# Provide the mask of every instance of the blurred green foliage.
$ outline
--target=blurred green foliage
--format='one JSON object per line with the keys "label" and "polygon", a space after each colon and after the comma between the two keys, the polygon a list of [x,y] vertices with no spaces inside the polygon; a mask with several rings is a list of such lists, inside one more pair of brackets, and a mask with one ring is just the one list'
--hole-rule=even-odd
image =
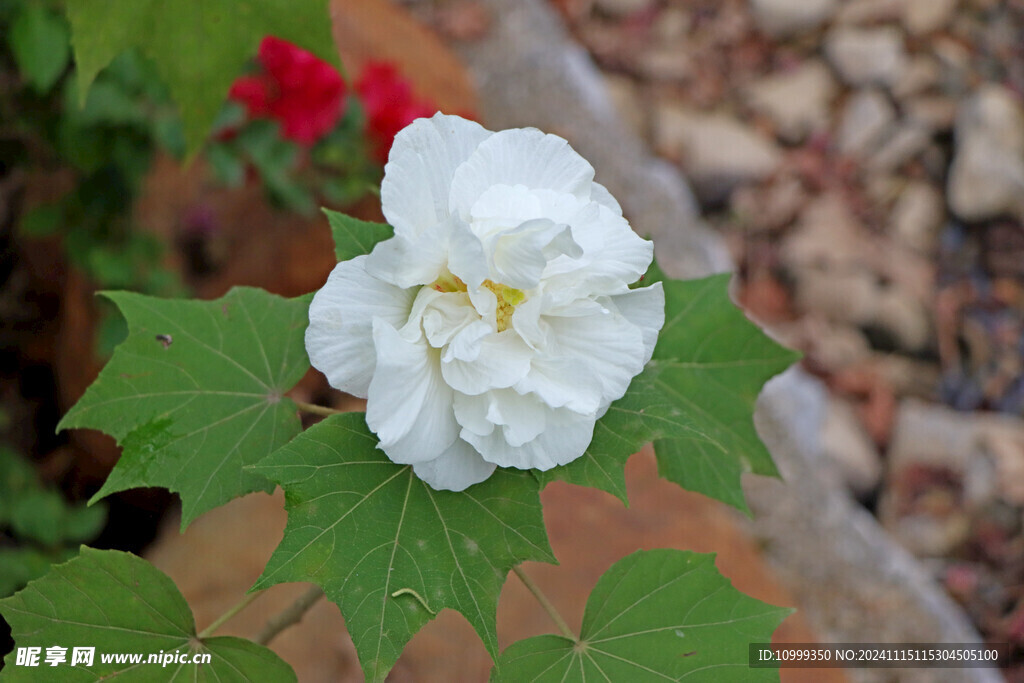
{"label": "blurred green foliage", "polygon": [[77,554],[79,544],[90,541],[98,535],[106,521],[106,509],[102,506],[69,505],[59,491],[42,485],[31,465],[11,449],[0,445],[0,597],[14,593],[31,580],[46,573],[51,564],[62,562]]}

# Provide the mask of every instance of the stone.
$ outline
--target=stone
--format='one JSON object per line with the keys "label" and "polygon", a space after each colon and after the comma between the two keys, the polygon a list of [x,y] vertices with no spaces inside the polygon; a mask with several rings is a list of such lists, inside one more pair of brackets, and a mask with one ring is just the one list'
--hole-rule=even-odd
{"label": "stone", "polygon": [[844,108],[841,122],[837,136],[837,145],[840,152],[850,156],[866,156],[881,142],[890,131],[896,120],[895,108],[883,92],[874,88],[859,90],[849,99]]}
{"label": "stone", "polygon": [[897,28],[890,26],[874,28],[862,28],[847,26],[837,26],[828,33],[824,47],[826,56],[845,82],[854,87],[873,85],[892,85],[898,82],[906,65],[907,58],[902,34]]}
{"label": "stone", "polygon": [[635,56],[635,68],[642,75],[650,80],[663,82],[682,81],[691,77],[694,72],[694,66],[689,47],[684,42],[677,42],[654,46],[642,52]]}
{"label": "stone", "polygon": [[783,265],[796,272],[810,268],[822,268],[832,270],[848,270],[865,267],[873,261],[873,253],[867,248],[870,244],[866,237],[864,228],[850,210],[841,194],[834,192],[821,195],[805,207],[796,226],[785,236],[780,246],[780,259]]}
{"label": "stone", "polygon": [[945,208],[941,193],[932,185],[925,181],[912,181],[902,191],[891,213],[889,227],[890,234],[899,242],[908,247],[924,253],[933,253],[938,244],[939,232],[945,219]]}
{"label": "stone", "polygon": [[889,334],[899,349],[913,353],[925,350],[932,338],[932,327],[928,312],[920,300],[905,290],[895,287],[888,287],[881,290],[875,300],[873,309],[865,323],[876,327]]}
{"label": "stone", "polygon": [[749,86],[744,93],[745,100],[750,107],[772,119],[777,128],[778,136],[786,142],[795,144],[801,142],[814,132],[825,128],[828,124],[830,104],[836,93],[836,84],[827,66],[821,60],[809,60],[793,71],[767,77]]}
{"label": "stone", "polygon": [[881,289],[876,276],[867,269],[847,270],[829,270],[817,268],[808,268],[796,274],[796,301],[799,308],[805,311],[815,312],[837,323],[850,324],[860,326],[872,321],[876,313]]}
{"label": "stone", "polygon": [[777,38],[789,37],[810,31],[826,23],[831,17],[839,4],[837,0],[751,0],[751,6],[758,28],[769,36]]}
{"label": "stone", "polygon": [[934,96],[922,95],[905,101],[903,107],[905,118],[911,121],[917,122],[933,131],[944,132],[952,129],[955,121],[958,103],[955,99],[939,95]]}
{"label": "stone", "polygon": [[850,402],[831,395],[827,402],[825,417],[822,425],[821,442],[824,455],[837,466],[842,479],[856,496],[861,497],[868,495],[878,486],[882,475],[882,462],[877,449],[858,418],[855,408]]}
{"label": "stone", "polygon": [[847,0],[835,15],[835,23],[840,24],[871,24],[896,20],[902,16],[905,10],[906,0]]}
{"label": "stone", "polygon": [[781,162],[781,153],[772,141],[730,115],[722,113],[707,114],[669,104],[657,109],[656,147],[670,158],[679,160],[699,197],[706,202],[722,202],[738,186],[765,178],[773,173]]}
{"label": "stone", "polygon": [[903,24],[909,34],[913,36],[922,35],[940,30],[949,24],[957,8],[958,0],[903,0]]}
{"label": "stone", "polygon": [[1015,506],[1024,506],[1024,422],[1019,418],[1004,416],[986,416],[979,421],[977,429],[977,438],[983,450],[988,453],[995,463],[998,496],[1005,502]]}
{"label": "stone", "polygon": [[780,230],[790,223],[807,203],[808,194],[798,176],[788,173],[780,173],[766,184],[738,188],[731,196],[730,208],[738,223],[743,229],[755,232]]}
{"label": "stone", "polygon": [[926,91],[936,87],[940,84],[942,76],[942,70],[935,58],[927,54],[917,54],[910,58],[902,72],[900,77],[892,86],[892,94],[900,100]]}
{"label": "stone", "polygon": [[1001,86],[989,84],[980,88],[972,97],[962,104],[957,114],[955,129],[956,149],[948,180],[948,201],[953,212],[965,221],[977,221],[1008,215],[1024,219],[1024,111],[1015,95]]}
{"label": "stone", "polygon": [[921,154],[931,143],[933,135],[931,130],[917,121],[904,121],[888,136],[882,142],[868,160],[867,165],[869,171],[876,173],[893,171]]}
{"label": "stone", "polygon": [[604,74],[605,85],[616,110],[628,128],[641,138],[645,138],[647,134],[647,119],[635,81],[629,77],[615,74]]}

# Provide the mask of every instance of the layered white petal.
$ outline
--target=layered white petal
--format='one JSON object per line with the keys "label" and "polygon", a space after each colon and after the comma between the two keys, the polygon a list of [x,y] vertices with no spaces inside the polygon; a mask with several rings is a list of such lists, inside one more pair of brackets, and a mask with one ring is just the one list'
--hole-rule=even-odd
{"label": "layered white petal", "polygon": [[554,356],[550,355],[538,355],[532,359],[530,372],[513,387],[521,393],[533,393],[551,407],[565,407],[580,413],[592,413],[598,409],[603,399],[603,388],[601,380],[593,372],[590,364],[582,359],[569,355]]}
{"label": "layered white petal", "polygon": [[376,356],[373,344],[373,319],[378,318],[394,326],[401,326],[407,318],[415,295],[414,291],[401,289],[367,275],[365,268],[366,256],[361,256],[337,265],[332,271],[325,285],[314,296],[309,309],[310,324],[305,333],[305,343],[312,365],[325,374],[331,386],[364,399],[376,367]]}
{"label": "layered white petal", "polygon": [[466,429],[462,429],[462,438],[472,444],[487,461],[506,467],[545,470],[571,462],[584,453],[592,438],[595,421],[594,415],[583,415],[564,408],[548,409],[545,415],[546,420],[545,429],[532,440],[519,446],[510,445],[504,431],[497,430],[486,436],[480,436]]}
{"label": "layered white petal", "polygon": [[465,441],[458,439],[436,459],[413,464],[413,470],[416,475],[434,489],[441,490],[461,491],[472,485],[486,480],[493,472],[496,466],[482,458],[475,448]]}
{"label": "layered white petal", "polygon": [[632,378],[642,370],[645,349],[642,331],[612,307],[603,307],[600,303],[590,300],[580,300],[545,316],[551,331],[548,349],[551,356],[577,357],[587,366],[587,370],[601,381],[601,402],[613,401],[624,394]]}
{"label": "layered white petal", "polygon": [[490,188],[501,185],[511,186],[522,185],[529,189],[542,189],[571,194],[583,199],[589,199],[594,175],[594,168],[570,147],[565,139],[552,135],[547,135],[535,129],[512,129],[496,133],[480,143],[466,161],[459,166],[452,178],[449,200],[449,209],[469,222],[471,210],[482,195]]}
{"label": "layered white petal", "polygon": [[418,119],[397,134],[391,148],[381,188],[382,208],[387,222],[395,228],[396,234],[411,240],[428,228],[446,219],[449,214],[449,191],[456,169],[469,158],[480,143],[493,134],[474,122],[456,116],[436,115],[428,119]]}
{"label": "layered white petal", "polygon": [[512,386],[526,376],[530,369],[532,353],[530,349],[514,331],[507,330],[500,333],[490,333],[475,340],[475,351],[471,360],[464,360],[454,353],[442,357],[441,370],[445,381],[457,391],[470,395],[478,395],[495,388],[504,388]]}
{"label": "layered white petal", "polygon": [[373,340],[376,350],[376,369],[369,386],[366,418],[368,426],[378,435],[381,447],[393,462],[407,464],[432,460],[451,446],[458,436],[459,428],[452,411],[453,391],[440,374],[439,351],[430,348],[422,337],[412,342],[404,337],[390,324],[376,318],[373,327]]}
{"label": "layered white petal", "polygon": [[579,258],[583,252],[573,239],[570,227],[542,218],[527,221],[513,229],[497,235],[492,243],[492,260],[493,278],[505,285],[518,289],[531,289],[537,286],[548,262],[560,256]]}
{"label": "layered white petal", "polygon": [[646,287],[635,289],[623,294],[610,297],[621,315],[627,320],[641,330],[644,347],[644,353],[642,361],[644,365],[651,359],[660,331],[664,324],[665,308],[665,299],[662,283],[658,282]]}

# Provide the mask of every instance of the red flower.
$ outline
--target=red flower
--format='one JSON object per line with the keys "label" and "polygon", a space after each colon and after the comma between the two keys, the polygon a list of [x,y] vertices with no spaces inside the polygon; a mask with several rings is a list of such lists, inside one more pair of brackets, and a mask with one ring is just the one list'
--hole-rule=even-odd
{"label": "red flower", "polygon": [[276,37],[268,36],[261,42],[258,57],[263,73],[237,78],[229,93],[229,97],[245,105],[250,116],[256,118],[267,117],[281,122],[283,136],[303,145],[311,145],[335,127],[344,110],[345,83],[334,67],[309,52]]}
{"label": "red flower", "polygon": [[386,162],[395,135],[417,118],[432,116],[437,110],[437,106],[428,100],[416,98],[408,81],[400,75],[394,64],[383,62],[367,62],[354,87],[359,94],[366,113],[368,133],[372,143],[374,156],[382,163]]}

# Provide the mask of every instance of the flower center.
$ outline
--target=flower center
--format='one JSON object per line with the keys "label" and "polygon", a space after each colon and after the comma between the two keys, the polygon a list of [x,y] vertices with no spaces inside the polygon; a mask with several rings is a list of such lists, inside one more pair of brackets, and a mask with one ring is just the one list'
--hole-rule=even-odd
{"label": "flower center", "polygon": [[[496,283],[488,279],[483,281],[482,286],[492,292],[495,296],[497,301],[496,316],[497,330],[501,332],[507,329],[509,325],[516,306],[524,301],[526,297],[525,293],[521,290],[509,287],[500,283]],[[467,285],[459,278],[446,269],[430,287],[440,292],[447,293],[468,291]]]}
{"label": "flower center", "polygon": [[506,286],[489,280],[485,280],[482,285],[493,293],[497,300],[496,318],[497,326],[497,330],[501,332],[507,329],[509,325],[516,306],[525,299],[525,295],[523,291]]}

